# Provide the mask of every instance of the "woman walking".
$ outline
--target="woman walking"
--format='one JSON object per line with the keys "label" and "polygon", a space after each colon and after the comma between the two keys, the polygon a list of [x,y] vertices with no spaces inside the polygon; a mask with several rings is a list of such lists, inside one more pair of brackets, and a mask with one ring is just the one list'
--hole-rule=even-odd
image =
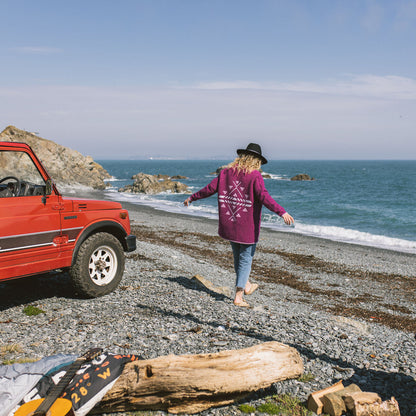
{"label": "woman walking", "polygon": [[221,171],[219,175],[206,186],[185,200],[183,205],[188,206],[191,202],[208,197],[216,193],[218,194],[219,227],[218,232],[221,237],[230,241],[233,253],[236,276],[236,289],[234,301],[234,305],[248,307],[249,305],[243,298],[243,294],[250,295],[258,288],[257,284],[248,282],[252,261],[259,237],[261,218],[261,210],[263,205],[283,218],[285,223],[289,225],[295,221],[270,195],[265,187],[263,177],[259,171],[262,164],[266,164],[267,160],[262,154],[260,145],[251,142],[246,149],[237,149],[238,157]]}

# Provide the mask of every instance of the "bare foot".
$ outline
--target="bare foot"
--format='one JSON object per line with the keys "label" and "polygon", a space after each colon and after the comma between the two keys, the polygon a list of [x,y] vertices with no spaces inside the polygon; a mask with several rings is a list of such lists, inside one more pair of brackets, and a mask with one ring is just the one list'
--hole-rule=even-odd
{"label": "bare foot", "polygon": [[248,307],[249,309],[250,305],[243,299],[242,300],[238,302],[234,301],[234,305],[236,306],[243,307]]}
{"label": "bare foot", "polygon": [[247,284],[244,292],[245,295],[250,295],[260,286],[256,283],[252,283],[254,284],[249,283],[248,286],[247,288]]}

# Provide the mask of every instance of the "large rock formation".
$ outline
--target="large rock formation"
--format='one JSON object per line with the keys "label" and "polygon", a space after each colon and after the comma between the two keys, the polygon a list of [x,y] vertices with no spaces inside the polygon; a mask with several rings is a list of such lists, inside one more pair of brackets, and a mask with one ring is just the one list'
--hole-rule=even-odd
{"label": "large rock formation", "polygon": [[21,130],[13,126],[8,126],[0,135],[0,141],[20,142],[27,143],[32,148],[47,170],[59,187],[59,185],[82,185],[91,187],[95,189],[104,189],[105,185],[104,180],[110,178],[110,174],[100,165],[93,160],[90,156],[84,156],[77,151],[65,147],[46,139],[41,138],[32,133]]}
{"label": "large rock formation", "polygon": [[134,179],[134,183],[131,185],[127,185],[124,187],[119,189],[119,192],[134,193],[157,194],[163,192],[182,193],[188,191],[188,186],[180,182],[172,181],[169,176],[161,175],[154,175],[146,174],[141,172],[131,177]]}

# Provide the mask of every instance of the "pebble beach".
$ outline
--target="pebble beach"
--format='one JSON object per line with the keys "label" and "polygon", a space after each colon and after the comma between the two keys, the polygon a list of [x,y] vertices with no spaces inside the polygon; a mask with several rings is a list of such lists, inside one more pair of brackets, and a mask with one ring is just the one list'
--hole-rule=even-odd
{"label": "pebble beach", "polygon": [[[127,254],[126,269],[122,282],[115,292],[101,298],[86,300],[75,297],[67,273],[23,279],[0,284],[0,338],[2,364],[23,358],[36,359],[61,353],[79,355],[94,345],[112,353],[134,353],[145,359],[171,354],[196,354],[243,348],[269,341],[283,342],[298,350],[304,362],[304,377],[272,384],[269,389],[258,391],[236,404],[204,411],[203,415],[242,415],[239,405],[243,403],[256,407],[272,395],[287,393],[305,402],[309,394],[343,380],[345,386],[354,382],[364,391],[376,392],[385,400],[393,396],[398,400],[402,416],[416,416],[416,309],[415,300],[416,278],[416,255],[263,229],[254,259],[251,280],[259,284],[259,289],[246,298],[251,308],[240,308],[233,305],[234,277],[231,249],[228,242],[217,236],[217,221],[198,217],[164,212],[145,206],[122,203],[129,210],[133,233],[137,236],[137,251]],[[22,309],[29,305],[35,306],[43,311],[35,316],[26,316]],[[201,285],[194,278],[197,274],[212,283],[211,289]]]}

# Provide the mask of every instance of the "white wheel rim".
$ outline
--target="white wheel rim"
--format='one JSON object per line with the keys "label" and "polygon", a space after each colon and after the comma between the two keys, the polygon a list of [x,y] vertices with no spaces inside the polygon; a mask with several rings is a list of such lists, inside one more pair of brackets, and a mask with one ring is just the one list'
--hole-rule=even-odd
{"label": "white wheel rim", "polygon": [[117,271],[118,265],[117,257],[115,251],[111,247],[107,246],[100,246],[93,252],[90,258],[89,265],[89,275],[91,279],[96,285],[101,286],[107,285],[109,283],[113,280],[115,276]]}

